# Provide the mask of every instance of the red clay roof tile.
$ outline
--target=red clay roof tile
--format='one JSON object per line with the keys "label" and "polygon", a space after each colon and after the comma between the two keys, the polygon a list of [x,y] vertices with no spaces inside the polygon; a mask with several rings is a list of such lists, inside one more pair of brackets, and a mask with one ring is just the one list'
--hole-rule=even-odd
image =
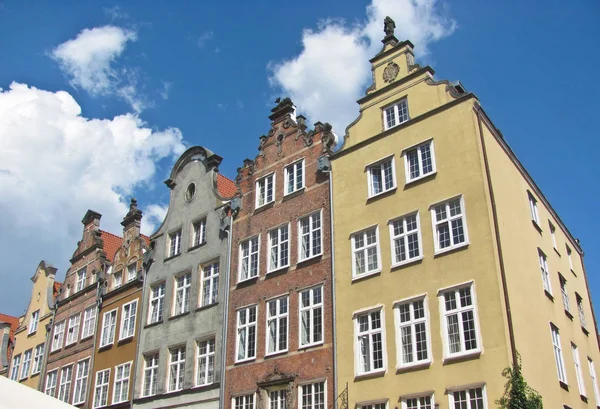
{"label": "red clay roof tile", "polygon": [[9,333],[9,337],[11,342],[14,342],[14,333],[19,326],[19,318],[0,313],[0,322],[2,322],[9,323],[11,328]]}
{"label": "red clay roof tile", "polygon": [[225,198],[229,198],[234,196],[237,192],[237,188],[234,181],[218,173],[217,178],[217,188],[220,195]]}
{"label": "red clay roof tile", "polygon": [[113,261],[117,250],[118,250],[122,243],[122,238],[106,231],[100,230],[104,248],[103,248],[106,254],[106,257],[109,262]]}

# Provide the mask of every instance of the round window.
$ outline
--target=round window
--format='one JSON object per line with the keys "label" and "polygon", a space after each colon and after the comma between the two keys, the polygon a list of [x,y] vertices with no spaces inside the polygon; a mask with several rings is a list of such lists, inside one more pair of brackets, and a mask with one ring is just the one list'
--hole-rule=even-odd
{"label": "round window", "polygon": [[185,198],[188,202],[192,200],[196,192],[196,187],[194,183],[190,183],[187,188],[185,196]]}

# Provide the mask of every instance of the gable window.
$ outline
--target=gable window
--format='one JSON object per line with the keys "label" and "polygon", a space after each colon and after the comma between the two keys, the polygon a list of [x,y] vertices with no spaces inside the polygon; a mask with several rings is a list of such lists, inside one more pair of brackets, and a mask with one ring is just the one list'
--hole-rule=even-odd
{"label": "gable window", "polygon": [[305,347],[323,343],[324,324],[323,317],[323,286],[319,286],[301,291],[299,299],[300,307],[300,318],[299,322],[300,328],[300,347]]}
{"label": "gable window", "polygon": [[43,361],[43,357],[45,349],[45,344],[43,343],[35,347],[33,358],[32,375],[39,373],[40,373]]}
{"label": "gable window", "polygon": [[192,224],[192,247],[198,246],[206,242],[206,218],[204,218]]}
{"label": "gable window", "polygon": [[271,272],[289,266],[289,225],[284,225],[269,232],[269,266],[268,271]]}
{"label": "gable window", "polygon": [[549,229],[551,234],[552,244],[553,242],[553,248],[558,251],[557,249],[558,249],[556,241],[555,228],[555,226],[549,221],[548,220],[549,225]]}
{"label": "gable window", "polygon": [[574,270],[572,258],[572,252],[571,248],[567,245],[566,246],[566,251],[569,263],[570,270],[574,272]]}
{"label": "gable window", "polygon": [[299,261],[303,261],[322,254],[322,236],[321,213],[320,211],[299,219],[299,239],[300,243],[299,248]]}
{"label": "gable window", "polygon": [[113,310],[105,313],[103,317],[103,322],[102,331],[101,335],[100,348],[112,344],[114,340],[116,321],[117,313],[117,309]]}
{"label": "gable window", "polygon": [[184,389],[183,388],[185,369],[185,362],[186,354],[185,346],[170,349],[170,354],[168,382],[168,391],[171,392],[176,391]]}
{"label": "gable window", "polygon": [[54,334],[53,338],[51,351],[54,351],[60,349],[63,345],[64,335],[65,325],[65,321],[62,321],[54,325]]}
{"label": "gable window", "polygon": [[215,358],[215,338],[197,342],[196,374],[196,386],[205,385],[210,384],[214,382]]}
{"label": "gable window", "polygon": [[327,409],[326,397],[325,382],[318,382],[311,384],[305,384],[300,386],[302,400],[302,404],[301,409]]}
{"label": "gable window", "polygon": [[169,251],[168,256],[171,257],[178,255],[181,251],[181,229],[169,234]]}
{"label": "gable window", "polygon": [[144,357],[144,369],[143,392],[143,397],[151,396],[157,393],[158,362],[159,356],[158,354],[153,354]]}
{"label": "gable window", "polygon": [[94,305],[89,307],[84,310],[84,316],[82,333],[81,338],[82,340],[93,335],[95,331],[96,306]]}
{"label": "gable window", "polygon": [[393,156],[381,161],[367,166],[368,180],[368,189],[369,197],[373,197],[391,190],[396,187],[396,180],[394,160]]}
{"label": "gable window", "polygon": [[273,173],[260,179],[256,183],[256,208],[258,208],[274,201],[275,174]]}
{"label": "gable window", "polygon": [[115,372],[115,376],[113,388],[113,398],[112,403],[114,404],[127,401],[128,399],[129,385],[130,371],[131,367],[131,363],[126,363],[116,367]]}
{"label": "gable window", "polygon": [[239,282],[247,280],[258,276],[259,272],[259,236],[257,236],[244,241],[240,245],[240,257]]}
{"label": "gable window", "polygon": [[37,331],[39,320],[39,310],[35,311],[31,314],[31,315],[29,327],[29,332],[27,333],[31,334]]}
{"label": "gable window", "polygon": [[368,274],[377,272],[381,270],[380,261],[378,239],[378,228],[377,226],[352,235],[352,255],[353,277],[357,277]]}
{"label": "gable window", "polygon": [[435,158],[434,153],[433,141],[431,140],[415,147],[409,148],[403,152],[405,168],[406,183],[412,182],[433,174],[436,172]]}
{"label": "gable window", "polygon": [[102,407],[107,405],[108,401],[108,390],[110,374],[110,368],[105,370],[99,371],[96,374],[96,379],[94,392],[94,396],[93,407],[96,408]]}
{"label": "gable window", "polygon": [[565,278],[559,273],[559,279],[563,304],[565,311],[569,312],[570,314],[570,304],[568,292],[567,287],[567,282]]}
{"label": "gable window", "polygon": [[81,315],[77,314],[70,317],[68,323],[68,328],[66,342],[66,346],[77,342],[79,334],[80,321]]}
{"label": "gable window", "polygon": [[285,194],[289,194],[300,190],[305,187],[304,175],[305,171],[305,163],[303,159],[285,167]]}
{"label": "gable window", "polygon": [[[430,395],[426,395],[417,397],[413,397],[401,400],[403,404],[402,409],[432,409],[436,406],[433,403],[433,397],[430,393]],[[476,407],[472,409],[484,409],[480,408]]]}
{"label": "gable window", "polygon": [[65,402],[69,401],[70,392],[72,377],[72,365],[61,368],[60,375],[60,381],[58,393],[58,399]]}
{"label": "gable window", "polygon": [[410,366],[416,364],[431,362],[429,347],[429,337],[428,315],[425,297],[422,298],[400,303],[395,306],[396,335],[397,361],[399,366]]}
{"label": "gable window", "polygon": [[551,295],[552,293],[550,278],[546,255],[538,248],[539,263],[542,277],[543,285],[544,290]]}
{"label": "gable window", "polygon": [[32,355],[32,350],[30,349],[26,351],[25,351],[23,355],[23,362],[20,377],[21,380],[26,378],[29,376],[29,372],[31,363]]}
{"label": "gable window", "polygon": [[393,221],[389,223],[390,237],[393,246],[392,261],[392,266],[400,265],[412,261],[422,259],[422,252],[420,244],[421,239],[419,216],[419,212],[415,212]]}
{"label": "gable window", "polygon": [[478,387],[476,388],[471,388],[462,390],[458,390],[448,393],[449,399],[450,408],[457,409],[484,409],[487,407],[486,402],[485,393],[482,387]]}
{"label": "gable window", "polygon": [[123,281],[123,270],[118,270],[120,271],[115,272],[113,279],[113,287],[114,289],[118,288],[122,285]]}
{"label": "gable window", "polygon": [[267,354],[273,354],[287,351],[288,347],[288,296],[277,299],[271,300],[267,302]]}
{"label": "gable window", "polygon": [[580,321],[582,328],[586,329],[586,319],[584,309],[583,300],[581,296],[577,293],[575,293],[576,297],[576,301],[579,315]]}
{"label": "gable window", "polygon": [[588,366],[591,379],[592,386],[596,403],[596,407],[600,405],[600,394],[598,389],[596,373],[595,371],[595,367],[593,362],[588,356]]}
{"label": "gable window", "polygon": [[577,346],[571,342],[571,347],[575,369],[577,382],[580,395],[582,396],[586,396],[586,392],[585,385],[583,378],[583,376],[579,354]]}
{"label": "gable window", "polygon": [[440,297],[440,305],[444,320],[443,330],[444,332],[444,357],[450,357],[461,356],[473,352],[478,352],[481,350],[478,330],[475,295],[472,282],[468,284],[454,288],[442,291]]}
{"label": "gable window", "polygon": [[561,344],[559,330],[557,327],[550,323],[551,329],[551,334],[554,352],[555,361],[557,369],[557,373],[559,381],[567,384],[567,380]]}
{"label": "gable window", "polygon": [[238,362],[246,360],[254,359],[256,355],[256,339],[257,333],[256,329],[257,311],[257,305],[244,308],[237,310],[237,346],[236,361]]}
{"label": "gable window", "polygon": [[389,129],[402,123],[408,121],[409,117],[408,112],[407,100],[404,99],[391,106],[384,108],[384,126],[385,130]]}
{"label": "gable window", "polygon": [[366,374],[379,371],[384,369],[384,340],[382,323],[381,310],[377,310],[355,316],[355,323],[357,338],[356,350],[358,355],[357,360],[357,374]]}
{"label": "gable window", "polygon": [[460,247],[464,245],[468,244],[468,237],[465,217],[464,214],[464,203],[463,196],[432,206],[431,210],[431,214],[434,225],[434,233],[435,251],[438,253]]}
{"label": "gable window", "polygon": [[254,394],[248,394],[250,395],[237,396],[233,398],[234,409],[254,409]]}
{"label": "gable window", "polygon": [[57,378],[58,369],[53,371],[49,372],[47,375],[45,388],[44,393],[51,396],[54,396],[56,392]]}
{"label": "gable window", "polygon": [[12,367],[11,368],[10,379],[16,381],[18,380],[20,365],[21,360],[21,356],[20,354],[13,357]]}
{"label": "gable window", "polygon": [[137,308],[137,299],[131,302],[126,304],[122,306],[121,321],[119,341],[134,336],[135,331],[135,327]]}
{"label": "gable window", "polygon": [[158,284],[151,287],[150,299],[149,301],[150,307],[150,311],[148,317],[148,324],[150,324],[162,321],[163,317],[163,311],[165,292],[165,282]]}
{"label": "gable window", "polygon": [[175,293],[173,311],[173,316],[176,316],[185,313],[189,311],[189,307],[191,284],[191,273],[188,273],[181,276],[175,278]]}
{"label": "gable window", "polygon": [[76,292],[82,291],[85,286],[86,273],[86,269],[84,268],[77,272]]}
{"label": "gable window", "polygon": [[201,291],[201,306],[206,306],[217,303],[218,299],[219,273],[219,261],[211,264],[201,267],[202,274]]}
{"label": "gable window", "polygon": [[540,225],[539,215],[537,205],[537,201],[533,195],[529,192],[528,193],[528,197],[530,209],[531,218],[534,223],[538,226]]}
{"label": "gable window", "polygon": [[136,265],[136,263],[132,263],[134,264],[130,264],[127,268],[127,281],[129,282],[135,280],[137,276]]}
{"label": "gable window", "polygon": [[75,377],[75,382],[73,400],[74,405],[80,404],[85,402],[87,393],[87,381],[89,372],[90,362],[90,358],[77,362]]}

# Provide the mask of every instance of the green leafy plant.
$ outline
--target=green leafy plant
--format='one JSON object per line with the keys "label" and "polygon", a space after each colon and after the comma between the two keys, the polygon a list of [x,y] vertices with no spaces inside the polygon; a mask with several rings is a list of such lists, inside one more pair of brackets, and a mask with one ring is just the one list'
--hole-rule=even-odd
{"label": "green leafy plant", "polygon": [[515,361],[512,367],[505,368],[501,375],[507,379],[503,396],[496,401],[500,409],[543,409],[542,398],[540,394],[529,386],[522,375],[521,359],[519,355],[516,363]]}

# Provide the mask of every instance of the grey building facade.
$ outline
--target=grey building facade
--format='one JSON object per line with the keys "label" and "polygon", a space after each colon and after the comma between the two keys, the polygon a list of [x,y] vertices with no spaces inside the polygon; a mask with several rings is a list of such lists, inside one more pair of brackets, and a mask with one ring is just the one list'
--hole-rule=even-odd
{"label": "grey building facade", "polygon": [[142,327],[138,346],[133,407],[141,409],[163,407],[219,408],[224,363],[222,354],[224,314],[227,294],[225,279],[228,271],[229,217],[229,197],[236,195],[235,183],[219,174],[218,167],[223,159],[207,149],[198,146],[188,149],[178,160],[165,184],[171,189],[169,209],[163,223],[151,238],[150,261],[144,284],[143,295]]}

